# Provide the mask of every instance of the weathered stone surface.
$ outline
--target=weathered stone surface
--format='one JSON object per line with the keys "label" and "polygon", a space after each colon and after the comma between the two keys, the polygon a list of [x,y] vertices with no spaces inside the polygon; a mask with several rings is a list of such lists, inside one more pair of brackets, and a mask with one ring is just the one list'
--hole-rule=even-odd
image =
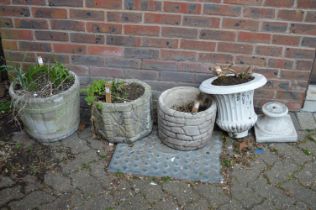
{"label": "weathered stone surface", "polygon": [[20,191],[20,187],[18,186],[10,188],[8,188],[4,189],[0,191],[0,205],[1,207],[4,203],[5,204],[10,201],[15,199],[22,198],[24,196]]}
{"label": "weathered stone surface", "polygon": [[59,192],[64,192],[71,191],[72,189],[71,183],[69,178],[67,178],[58,173],[54,172],[50,172],[46,174],[44,180],[45,184],[49,185],[50,186],[54,189],[58,191]]}
{"label": "weathered stone surface", "polygon": [[176,87],[167,90],[160,95],[159,100],[158,115],[159,137],[163,143],[172,148],[180,150],[192,150],[200,148],[206,145],[211,138],[216,116],[216,103],[208,96],[204,96],[208,99],[202,103],[209,108],[204,111],[196,113],[191,113],[176,111],[174,107],[182,106],[191,103],[198,95],[200,93],[198,89],[193,87]]}
{"label": "weathered stone surface", "polygon": [[315,119],[311,113],[307,112],[297,112],[296,114],[301,128],[306,130],[307,129],[316,129],[316,123]]}
{"label": "weathered stone surface", "polygon": [[152,112],[151,99],[152,95],[150,86],[143,82],[138,80],[124,80],[128,83],[135,83],[142,86],[144,89],[144,94],[136,100],[130,102],[124,103],[108,103],[98,102],[98,105],[102,107],[98,110],[97,106],[92,106],[92,118],[93,124],[95,128],[96,133],[100,135],[105,139],[110,142],[119,143],[130,143],[135,141],[147,135],[151,132],[152,128]]}
{"label": "weathered stone surface", "polygon": [[55,200],[55,197],[45,192],[41,191],[35,191],[23,198],[22,200],[18,201],[11,202],[9,205],[11,208],[11,209],[15,209],[17,210],[22,209],[20,210],[39,208],[42,204],[46,204]]}
{"label": "weathered stone surface", "polygon": [[4,188],[12,186],[14,183],[14,181],[10,178],[6,176],[2,176],[4,177],[0,177],[0,188]]}

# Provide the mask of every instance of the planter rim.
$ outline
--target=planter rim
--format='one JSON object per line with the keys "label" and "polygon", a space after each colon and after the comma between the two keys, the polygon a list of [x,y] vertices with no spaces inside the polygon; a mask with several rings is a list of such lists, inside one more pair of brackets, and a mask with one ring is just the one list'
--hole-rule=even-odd
{"label": "planter rim", "polygon": [[139,103],[137,102],[144,99],[142,98],[146,98],[150,93],[151,95],[151,87],[146,83],[140,80],[134,79],[117,79],[123,81],[124,81],[128,83],[136,83],[144,87],[144,91],[143,95],[142,95],[136,99],[132,101],[124,103],[108,103],[101,101],[94,102],[94,103],[98,103],[104,105],[106,105],[108,107],[120,106],[124,106],[136,104]]}
{"label": "planter rim", "polygon": [[213,77],[202,82],[199,88],[202,92],[209,94],[221,95],[222,94],[230,94],[244,92],[256,89],[265,85],[267,81],[266,77],[264,75],[256,73],[251,73],[254,78],[254,79],[245,83],[240,84],[236,85],[223,86],[213,85],[212,83],[216,78],[217,80],[218,76],[214,77]]}
{"label": "planter rim", "polygon": [[165,103],[163,99],[164,99],[165,95],[169,94],[168,93],[173,91],[177,89],[192,89],[197,90],[199,89],[195,87],[185,86],[178,86],[165,90],[159,97],[159,107],[167,113],[176,113],[180,114],[184,116],[193,116],[198,117],[204,115],[204,113],[208,112],[216,108],[216,103],[214,99],[212,97],[211,105],[205,110],[200,112],[194,113],[182,112],[169,108]]}
{"label": "planter rim", "polygon": [[[77,87],[80,85],[79,82],[78,76],[73,72],[71,71],[69,71],[71,75],[73,75],[75,79],[74,83],[71,87],[66,90],[54,95],[47,97],[32,97],[28,99],[28,103],[43,103],[48,101],[49,100],[53,100],[57,99],[62,95],[66,95],[71,92]],[[12,82],[9,88],[9,93],[13,100],[23,100],[24,97],[22,96],[17,95],[14,90],[15,82]]]}

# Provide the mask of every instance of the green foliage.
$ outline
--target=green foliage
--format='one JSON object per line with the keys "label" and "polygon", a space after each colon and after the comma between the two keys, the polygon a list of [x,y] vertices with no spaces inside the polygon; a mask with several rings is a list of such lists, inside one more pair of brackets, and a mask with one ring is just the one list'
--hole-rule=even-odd
{"label": "green foliage", "polygon": [[[119,103],[127,100],[126,84],[124,81],[116,80],[109,81],[101,80],[96,80],[84,90],[86,92],[87,96],[85,97],[85,101],[86,101],[88,105],[92,105],[95,102],[100,99],[103,100],[105,96],[105,85],[107,84],[111,84],[111,88],[112,100],[113,103],[119,102]],[[98,106],[98,104],[95,105]],[[97,106],[98,110],[100,107],[98,108]]]}
{"label": "green foliage", "polygon": [[70,74],[68,69],[62,64],[57,62],[53,64],[49,64],[39,65],[40,64],[31,65],[25,73],[21,67],[6,66],[2,66],[1,69],[7,71],[9,76],[10,80],[15,82],[17,86],[18,84],[23,90],[30,91],[41,91],[43,85],[51,84],[52,89],[58,89],[63,83],[73,81],[74,77]]}
{"label": "green foliage", "polygon": [[0,103],[0,113],[6,113],[10,111],[11,109],[11,102],[8,100],[1,100]]}

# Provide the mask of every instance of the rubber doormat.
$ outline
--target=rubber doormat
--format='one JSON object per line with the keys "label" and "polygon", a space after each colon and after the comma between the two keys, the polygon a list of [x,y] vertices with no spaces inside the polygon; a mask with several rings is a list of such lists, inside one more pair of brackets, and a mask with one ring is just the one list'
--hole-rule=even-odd
{"label": "rubber doormat", "polygon": [[122,144],[118,144],[115,151],[109,166],[109,172],[119,172],[137,175],[146,176],[164,177],[167,176],[179,179],[205,182],[212,183],[220,183],[223,179],[221,172],[220,156],[222,148],[221,133],[214,130],[212,140],[204,148],[192,151],[179,151],[170,148],[161,143],[157,135],[157,131],[155,129],[151,134],[143,139],[136,142],[132,145]]}

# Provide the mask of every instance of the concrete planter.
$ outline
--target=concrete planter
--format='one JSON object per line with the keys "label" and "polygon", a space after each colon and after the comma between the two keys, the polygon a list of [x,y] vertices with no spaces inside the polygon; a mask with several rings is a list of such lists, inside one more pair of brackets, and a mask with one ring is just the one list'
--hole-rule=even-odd
{"label": "concrete planter", "polygon": [[96,134],[100,135],[104,138],[110,142],[115,143],[131,143],[144,137],[151,133],[153,124],[152,119],[152,110],[151,101],[152,97],[151,88],[148,84],[138,80],[123,80],[130,84],[135,83],[142,86],[145,90],[143,95],[137,99],[133,101],[125,103],[107,103],[99,101],[97,107],[96,104],[92,105],[91,116],[92,121]]}
{"label": "concrete planter", "polygon": [[214,77],[204,81],[202,83],[200,86],[200,90],[205,93],[212,94],[214,95],[218,108],[218,116],[216,122],[219,127],[225,131],[227,131],[229,135],[234,138],[242,138],[248,136],[248,130],[253,127],[257,120],[257,116],[254,110],[253,101],[254,90],[258,88],[263,86],[267,81],[265,77],[260,74],[254,73],[251,75],[255,78],[248,82],[241,84],[237,85],[225,86],[221,86],[213,85],[212,82],[219,77]]}
{"label": "concrete planter", "polygon": [[12,99],[17,102],[17,109],[20,109],[19,116],[21,119],[25,130],[29,135],[38,140],[45,143],[57,141],[67,137],[74,133],[78,128],[80,120],[80,114],[79,110],[80,106],[80,87],[79,80],[73,72],[69,72],[75,77],[75,82],[68,90],[52,96],[44,98],[28,98],[15,94],[14,89],[14,84],[10,84],[9,93]]}
{"label": "concrete planter", "polygon": [[180,112],[171,108],[174,106],[180,106],[189,103],[197,97],[200,92],[197,88],[191,87],[176,87],[167,90],[162,93],[159,98],[158,115],[158,128],[159,136],[162,142],[163,143],[172,148],[179,150],[193,150],[204,147],[211,139],[216,116],[216,102],[209,97],[208,108],[204,111],[193,113]]}

